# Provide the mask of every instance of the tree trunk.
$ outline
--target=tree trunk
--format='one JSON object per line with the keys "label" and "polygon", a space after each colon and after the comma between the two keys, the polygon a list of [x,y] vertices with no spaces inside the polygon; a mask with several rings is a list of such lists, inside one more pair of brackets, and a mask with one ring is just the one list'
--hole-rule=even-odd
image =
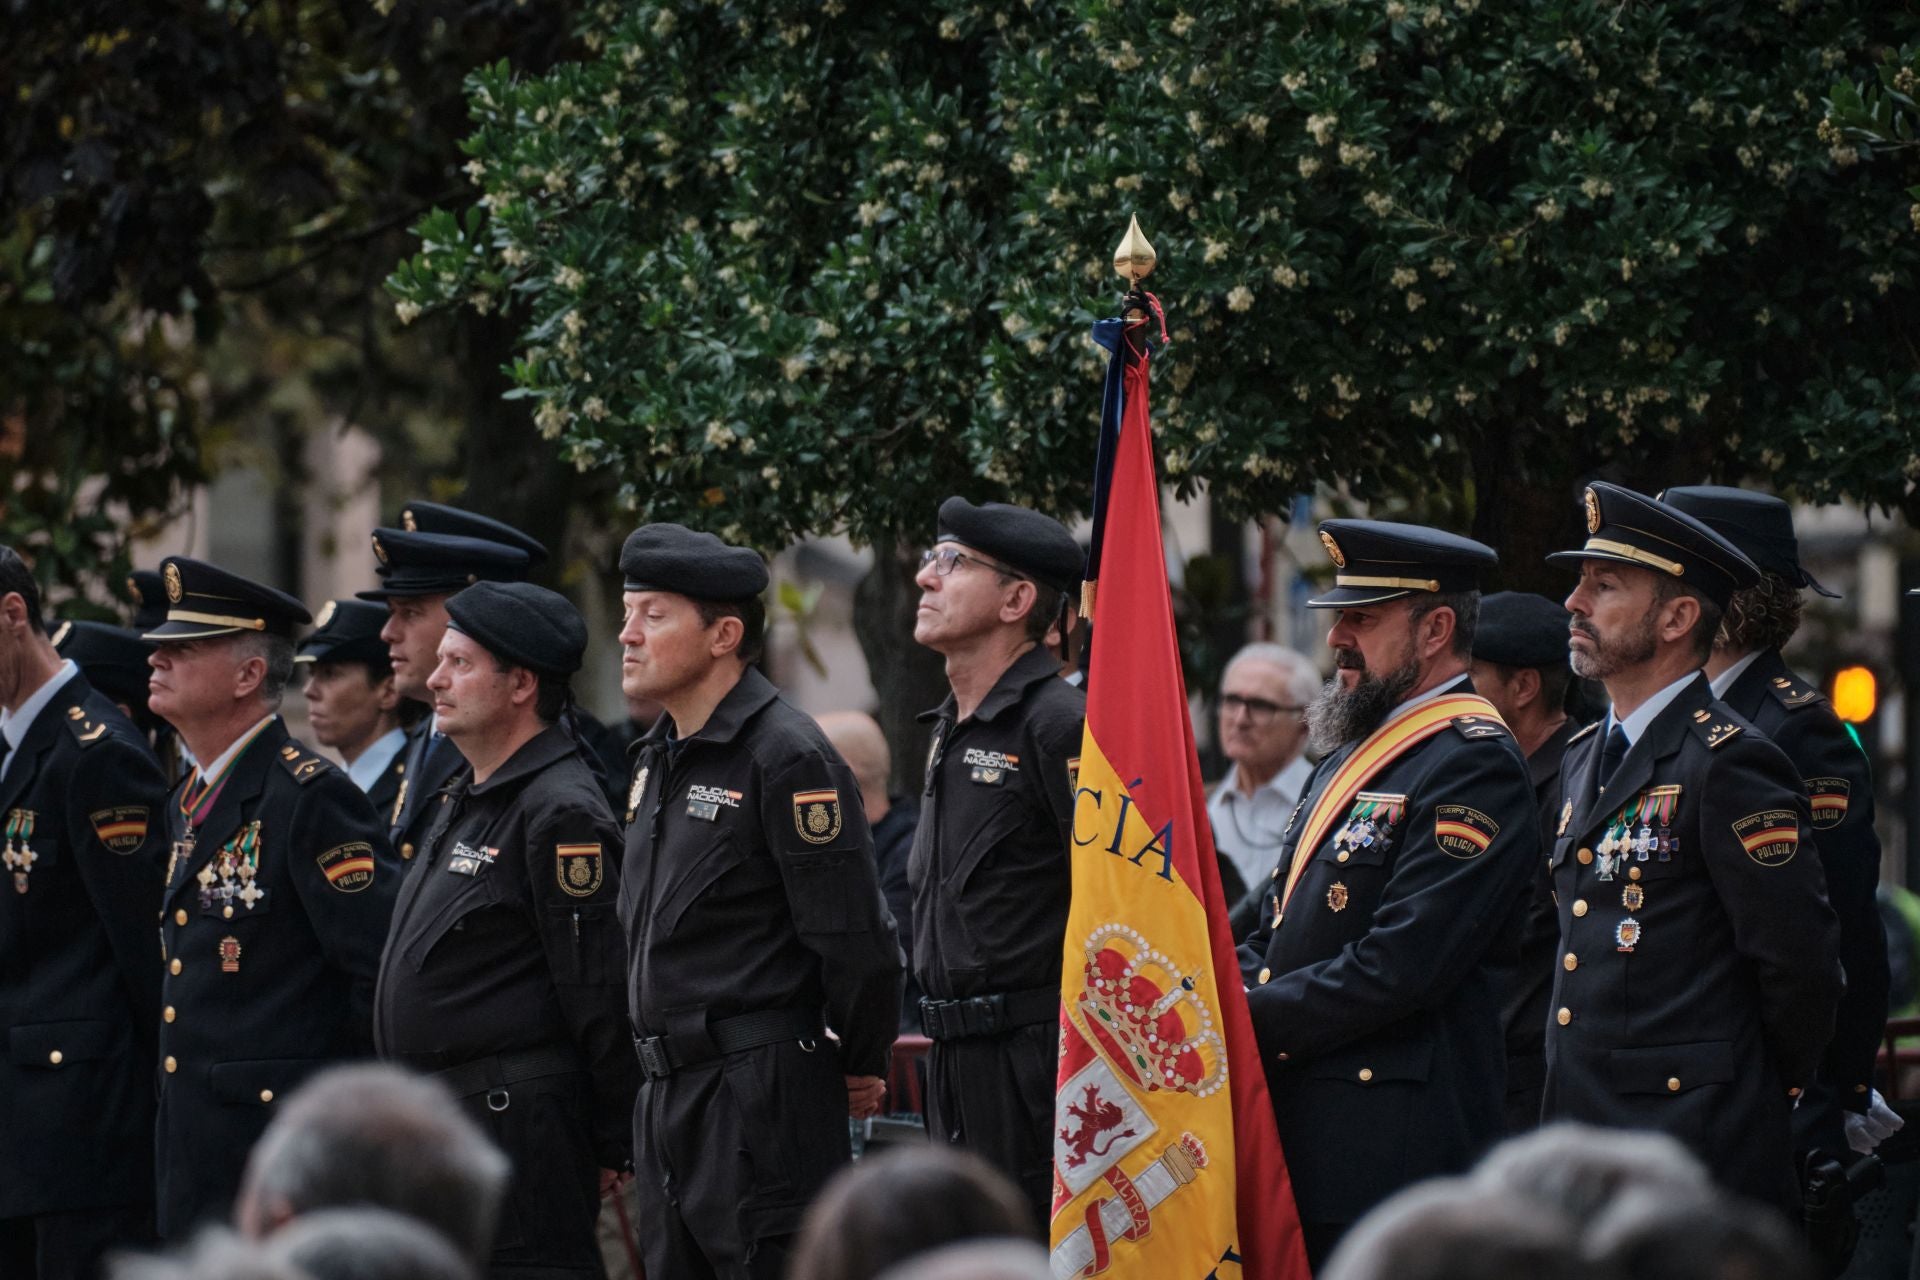
{"label": "tree trunk", "polygon": [[942,657],[914,642],[912,635],[919,590],[913,581],[918,558],[908,546],[875,546],[875,563],[855,590],[853,622],[856,636],[868,665],[877,700],[876,716],[889,744],[892,763],[892,792],[917,797],[923,786],[930,728],[916,720],[920,713],[939,704],[948,694]]}

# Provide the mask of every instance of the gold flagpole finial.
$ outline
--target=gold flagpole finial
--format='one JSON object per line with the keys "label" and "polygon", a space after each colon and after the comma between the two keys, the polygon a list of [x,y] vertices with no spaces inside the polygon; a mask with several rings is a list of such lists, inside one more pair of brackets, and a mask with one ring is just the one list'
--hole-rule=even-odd
{"label": "gold flagpole finial", "polygon": [[1157,260],[1156,252],[1142,231],[1137,216],[1133,215],[1126,233],[1114,252],[1114,269],[1135,286],[1154,270]]}

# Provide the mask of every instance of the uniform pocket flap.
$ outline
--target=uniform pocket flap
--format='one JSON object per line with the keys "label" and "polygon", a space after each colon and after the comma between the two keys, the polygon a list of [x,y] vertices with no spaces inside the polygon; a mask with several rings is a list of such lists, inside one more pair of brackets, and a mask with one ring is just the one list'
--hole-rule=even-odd
{"label": "uniform pocket flap", "polygon": [[1679,1093],[1710,1084],[1728,1083],[1736,1077],[1733,1044],[1724,1040],[1673,1045],[1615,1049],[1609,1053],[1608,1068],[1614,1091],[1624,1094],[1653,1093]]}
{"label": "uniform pocket flap", "polygon": [[867,860],[866,852],[857,849],[786,854],[784,859],[795,924],[800,933],[827,934],[845,933],[862,928],[869,917],[859,891],[864,884],[856,860]]}
{"label": "uniform pocket flap", "polygon": [[76,1062],[100,1059],[111,1055],[120,1047],[126,1032],[113,1022],[98,1020],[56,1022],[14,1026],[9,1031],[9,1061],[16,1066],[35,1066],[53,1068]]}
{"label": "uniform pocket flap", "polygon": [[1425,1082],[1430,1076],[1433,1048],[1431,1039],[1391,1041],[1369,1046],[1352,1046],[1318,1059],[1309,1067],[1308,1074],[1313,1079],[1343,1080],[1363,1085],[1387,1082]]}
{"label": "uniform pocket flap", "polygon": [[304,1059],[280,1059],[223,1062],[214,1064],[210,1073],[211,1089],[217,1101],[232,1105],[262,1105],[285,1098],[306,1078],[328,1065],[326,1060]]}

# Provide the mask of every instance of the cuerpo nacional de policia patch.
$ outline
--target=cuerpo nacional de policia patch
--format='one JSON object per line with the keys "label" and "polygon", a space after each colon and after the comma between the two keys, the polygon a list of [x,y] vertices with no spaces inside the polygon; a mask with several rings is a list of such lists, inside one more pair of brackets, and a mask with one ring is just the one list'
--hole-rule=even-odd
{"label": "cuerpo nacional de policia patch", "polygon": [[836,788],[828,788],[793,793],[794,819],[797,833],[808,843],[825,844],[836,838],[841,831],[843,822],[840,799]]}
{"label": "cuerpo nacional de policia patch", "polygon": [[604,862],[601,845],[597,843],[556,844],[556,874],[559,885],[569,896],[582,897],[590,896],[600,888],[604,879]]}
{"label": "cuerpo nacional de policia patch", "polygon": [[1794,857],[1798,849],[1798,821],[1795,811],[1775,809],[1750,815],[1733,823],[1732,829],[1750,858],[1757,864],[1770,867],[1784,865]]}
{"label": "cuerpo nacional de policia patch", "polygon": [[1435,840],[1444,853],[1459,859],[1471,859],[1485,852],[1499,832],[1499,825],[1484,813],[1464,805],[1444,804],[1436,807]]}

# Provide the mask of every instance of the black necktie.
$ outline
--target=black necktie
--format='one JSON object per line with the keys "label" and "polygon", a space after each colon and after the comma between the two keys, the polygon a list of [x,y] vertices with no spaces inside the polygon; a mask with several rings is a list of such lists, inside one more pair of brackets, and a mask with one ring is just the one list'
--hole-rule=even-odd
{"label": "black necktie", "polygon": [[1603,748],[1599,773],[1600,785],[1604,788],[1620,765],[1629,750],[1629,743],[1621,725],[1616,722],[1609,729]]}

